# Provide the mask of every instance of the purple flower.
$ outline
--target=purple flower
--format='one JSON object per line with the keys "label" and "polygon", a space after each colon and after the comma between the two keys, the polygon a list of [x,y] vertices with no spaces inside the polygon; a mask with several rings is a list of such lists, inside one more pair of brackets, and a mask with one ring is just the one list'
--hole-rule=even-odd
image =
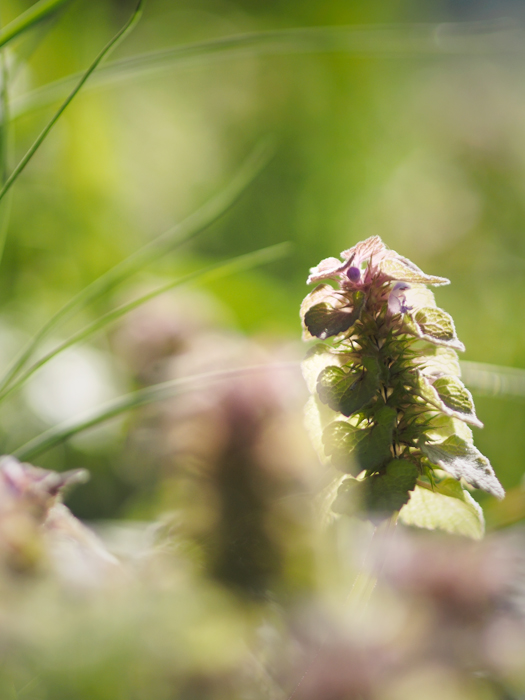
{"label": "purple flower", "polygon": [[388,306],[389,312],[393,315],[405,313],[413,308],[406,305],[406,300],[405,291],[411,288],[409,284],[405,282],[397,282],[390,293],[388,299]]}
{"label": "purple flower", "polygon": [[351,282],[355,283],[359,282],[359,281],[361,277],[361,270],[357,267],[353,266],[349,268],[348,269],[346,273],[348,278]]}
{"label": "purple flower", "polygon": [[379,236],[373,236],[357,244],[353,247],[340,253],[345,262],[333,257],[321,261],[316,267],[311,268],[307,283],[315,283],[329,279],[339,280],[341,288],[350,290],[361,289],[369,285],[373,280],[379,285],[393,281],[409,283],[439,285],[448,284],[449,280],[440,277],[427,275],[411,261],[386,247]]}

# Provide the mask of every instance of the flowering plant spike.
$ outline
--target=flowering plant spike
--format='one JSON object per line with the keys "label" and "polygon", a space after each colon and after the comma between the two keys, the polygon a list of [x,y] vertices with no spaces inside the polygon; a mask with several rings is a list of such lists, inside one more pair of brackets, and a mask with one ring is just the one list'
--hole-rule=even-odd
{"label": "flowering plant spike", "polygon": [[[327,258],[311,269],[307,283],[319,283],[302,302],[301,313],[305,340],[317,338],[323,341],[310,349],[302,366],[312,394],[308,409],[309,423],[317,427],[317,448],[322,459],[339,471],[337,494],[331,508],[338,513],[353,513],[360,503],[366,512],[387,516],[399,510],[408,523],[431,527],[425,513],[417,512],[416,505],[421,502],[428,509],[433,497],[440,498],[437,509],[453,499],[451,514],[457,519],[457,507],[466,508],[474,519],[482,518],[479,508],[461,482],[502,498],[504,492],[488,460],[475,447],[469,425],[483,427],[476,415],[471,394],[462,383],[456,350],[463,350],[450,315],[436,306],[433,293],[426,287],[448,284],[450,280],[426,274],[410,261],[387,248],[377,235],[343,252],[342,259]],[[451,524],[450,531],[465,529]]]}

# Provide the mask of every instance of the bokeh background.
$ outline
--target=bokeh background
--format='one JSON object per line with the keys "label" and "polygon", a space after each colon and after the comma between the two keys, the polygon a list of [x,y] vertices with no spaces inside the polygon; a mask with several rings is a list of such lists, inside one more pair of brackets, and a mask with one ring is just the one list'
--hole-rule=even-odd
{"label": "bokeh background", "polygon": [[[6,364],[18,346],[72,295],[127,254],[193,212],[227,182],[248,152],[265,136],[274,138],[275,154],[232,211],[193,242],[151,266],[131,282],[137,288],[168,280],[197,266],[284,241],[292,242],[291,253],[284,260],[201,287],[225,328],[270,343],[299,344],[298,306],[304,294],[307,268],[374,233],[429,272],[449,277],[453,284],[438,291],[438,302],[453,315],[469,361],[525,369],[525,231],[525,94],[519,28],[524,6],[519,2],[347,2],[189,2],[149,0],[139,26],[112,56],[112,60],[237,34],[302,27],[352,27],[348,41],[291,38],[219,52],[202,51],[184,60],[168,59],[152,70],[133,69],[101,84],[96,75],[60,121],[14,188],[0,284],[2,330],[1,359]],[[60,103],[33,91],[83,69],[129,15],[131,3],[78,0],[10,48],[12,133],[9,160],[14,165]],[[128,366],[115,351],[113,329],[52,364],[3,410],[2,449],[7,453],[44,428],[135,386]],[[73,496],[83,518],[129,516],[141,492],[151,486],[151,474],[130,477],[120,457],[129,421],[108,432],[66,445],[42,457],[46,466],[88,465],[95,474],[90,486]],[[475,435],[506,488],[520,487],[523,471],[525,403],[517,396],[477,396],[478,412],[487,427]],[[1,8],[4,25],[31,4],[6,0]],[[126,291],[86,312],[77,327],[105,311],[126,296]]]}
{"label": "bokeh background", "polygon": [[[89,469],[92,480],[66,495],[72,513],[96,528],[110,550],[125,562],[125,573],[70,522],[45,525],[59,535],[58,577],[45,578],[56,564],[39,565],[42,533],[32,500],[22,527],[3,517],[8,488],[0,481],[0,696],[41,700],[159,700],[215,698],[325,700],[507,699],[523,697],[525,636],[515,621],[524,611],[521,521],[525,512],[525,252],[525,8],[521,0],[147,0],[140,23],[75,98],[0,207],[0,358],[0,372],[51,316],[94,279],[192,213],[226,186],[258,143],[272,143],[272,156],[236,204],[200,235],[148,265],[56,330],[40,350],[42,354],[118,305],[202,267],[288,241],[288,254],[274,261],[169,291],[56,357],[0,404],[0,452],[9,454],[40,433],[136,389],[202,372],[260,366],[222,382],[201,382],[197,391],[130,412],[40,454],[34,463],[51,470]],[[384,564],[384,542],[371,542],[369,525],[342,523],[322,536],[314,506],[327,481],[301,423],[306,391],[297,367],[304,354],[298,311],[309,267],[373,234],[431,274],[448,277],[452,285],[436,290],[437,303],[452,315],[466,348],[464,374],[486,428],[475,431],[476,445],[488,456],[509,496],[501,503],[475,492],[485,510],[489,537],[484,549],[472,549],[460,539],[403,533],[394,557]],[[75,0],[5,49],[9,103],[7,170],[15,166],[71,88],[67,77],[84,70],[134,10],[131,0]],[[0,9],[2,27],[33,5],[25,0],[3,0]],[[367,603],[374,586],[361,570],[383,571],[386,583]]]}

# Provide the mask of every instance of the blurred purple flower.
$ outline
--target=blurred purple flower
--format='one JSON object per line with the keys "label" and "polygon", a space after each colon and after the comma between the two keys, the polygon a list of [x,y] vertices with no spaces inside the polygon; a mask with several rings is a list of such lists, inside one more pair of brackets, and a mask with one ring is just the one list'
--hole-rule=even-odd
{"label": "blurred purple flower", "polygon": [[393,315],[405,313],[413,308],[406,304],[406,300],[405,291],[411,288],[409,284],[405,282],[397,282],[390,293],[388,299],[388,306],[389,312]]}

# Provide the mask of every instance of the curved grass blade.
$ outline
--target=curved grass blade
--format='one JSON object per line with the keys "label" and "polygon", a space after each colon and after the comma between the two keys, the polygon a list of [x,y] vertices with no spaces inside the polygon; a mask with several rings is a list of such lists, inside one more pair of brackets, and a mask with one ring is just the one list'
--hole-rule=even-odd
{"label": "curved grass blade", "polygon": [[290,246],[287,242],[276,245],[234,258],[225,262],[218,263],[189,274],[154,290],[149,293],[121,306],[102,316],[60,344],[31,366],[13,383],[0,395],[0,402],[23,385],[37,370],[63,351],[89,337],[95,333],[151,299],[171,289],[194,281],[207,282],[224,277],[228,275],[279,259],[289,252]]}
{"label": "curved grass blade", "polygon": [[133,14],[127,22],[105,46],[82,76],[74,88],[48,123],[41,132],[35,141],[20,161],[6,181],[0,190],[0,201],[1,201],[30,161],[53,127],[68,106],[79,92],[84,84],[97,67],[102,60],[124,37],[129,32],[134,28],[140,17],[142,9],[143,0],[139,0],[138,4]]}
{"label": "curved grass blade", "polygon": [[525,398],[525,369],[488,364],[469,361],[461,361],[462,378],[465,384],[474,392],[480,395],[521,399]]}
{"label": "curved grass blade", "polygon": [[3,28],[0,32],[0,47],[4,46],[11,41],[33,27],[38,23],[46,19],[71,0],[40,0],[31,7]]}
{"label": "curved grass blade", "polygon": [[161,257],[181,244],[195,237],[226,213],[237,201],[249,185],[267,163],[273,152],[273,145],[267,140],[258,145],[252,152],[227,186],[199,209],[184,220],[150,242],[95,280],[64,305],[54,316],[49,319],[14,361],[0,381],[0,393],[3,393],[24,367],[40,344],[53,330],[91,302],[100,298],[153,260]]}
{"label": "curved grass blade", "polygon": [[[1,83],[0,88],[0,186],[4,185],[8,177],[8,165],[9,155],[12,144],[12,137],[13,131],[10,127],[9,100],[8,94],[9,76],[8,62],[5,48],[0,51],[0,79]],[[11,195],[0,206],[0,262],[2,260],[10,217],[11,209]]]}
{"label": "curved grass blade", "polygon": [[[121,59],[102,66],[90,82],[90,89],[173,67],[215,62],[220,58],[292,54],[297,53],[339,53],[363,55],[386,55],[427,54],[431,55],[505,53],[523,51],[523,37],[513,26],[505,21],[452,24],[454,23],[400,25],[333,27],[314,27],[246,33],[178,46]],[[79,78],[78,73],[45,85],[17,98],[12,105],[13,114],[17,116],[38,108],[49,105],[63,97]]]}
{"label": "curved grass blade", "polygon": [[130,393],[105,404],[97,409],[86,414],[80,418],[70,420],[48,430],[14,451],[13,455],[22,461],[30,460],[75,435],[140,406],[167,399],[206,386],[212,381],[219,381],[260,371],[277,370],[292,370],[299,371],[300,367],[299,362],[285,362],[279,363],[249,366],[242,368],[205,373],[165,382]]}

